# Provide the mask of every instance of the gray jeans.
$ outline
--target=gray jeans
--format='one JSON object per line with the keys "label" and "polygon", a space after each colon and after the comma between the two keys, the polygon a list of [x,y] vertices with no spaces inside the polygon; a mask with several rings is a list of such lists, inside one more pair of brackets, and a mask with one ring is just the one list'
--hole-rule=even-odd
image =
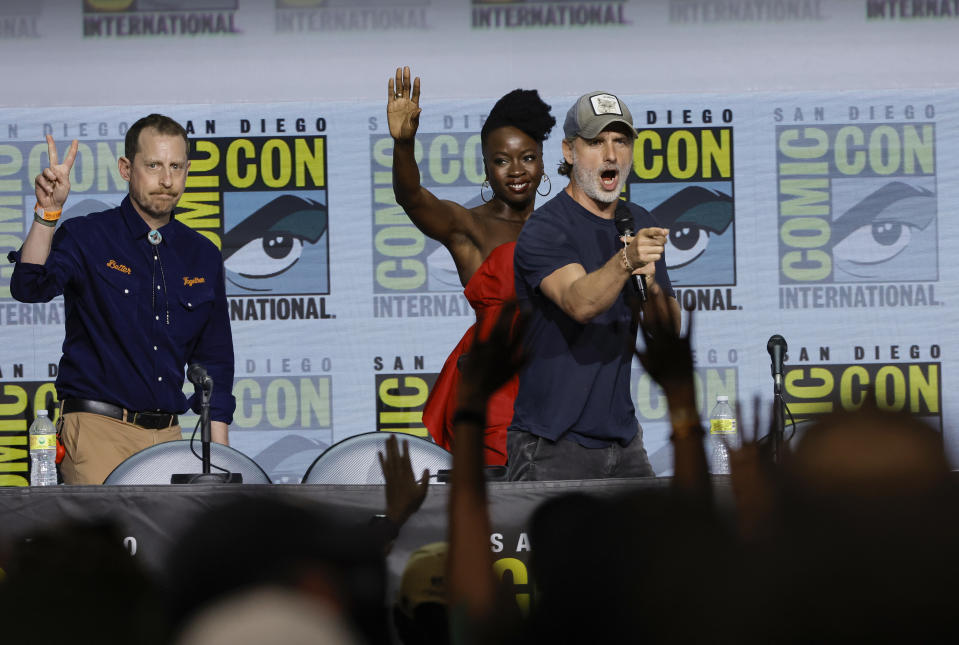
{"label": "gray jeans", "polygon": [[644,447],[642,427],[638,426],[637,436],[626,447],[615,443],[603,448],[587,448],[571,440],[562,439],[553,442],[524,431],[510,429],[507,433],[508,481],[546,481],[553,480],[651,477],[655,475]]}

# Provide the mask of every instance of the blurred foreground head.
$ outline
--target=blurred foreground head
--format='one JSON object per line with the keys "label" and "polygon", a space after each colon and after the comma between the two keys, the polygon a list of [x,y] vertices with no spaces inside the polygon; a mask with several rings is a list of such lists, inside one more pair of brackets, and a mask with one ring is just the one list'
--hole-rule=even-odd
{"label": "blurred foreground head", "polygon": [[71,521],[42,531],[14,547],[6,564],[8,577],[0,582],[0,623],[3,643],[36,642],[122,644],[137,642],[147,645],[160,642],[162,620],[155,586],[123,545],[123,533],[110,523]]}
{"label": "blurred foreground head", "polygon": [[766,567],[765,575],[774,588],[766,597],[777,599],[769,612],[771,626],[791,636],[793,642],[905,641],[934,643],[950,630],[955,605],[959,600],[954,582],[959,573],[959,554],[954,547],[959,536],[954,488],[939,432],[914,417],[867,404],[860,411],[838,413],[826,417],[807,431],[785,469],[783,507],[786,531],[777,543],[776,567]]}
{"label": "blurred foreground head", "polygon": [[922,421],[905,413],[881,410],[871,401],[858,411],[834,413],[825,417],[806,431],[787,468],[787,479],[794,491],[801,491],[804,497],[827,501],[889,504],[903,500],[935,494],[947,485],[950,468],[944,452],[941,434]]}
{"label": "blurred foreground head", "polygon": [[281,643],[285,645],[354,645],[359,643],[341,618],[328,607],[314,602],[301,593],[274,587],[263,587],[233,595],[214,603],[195,617],[186,628],[176,645],[260,645],[264,643]]}
{"label": "blurred foreground head", "polygon": [[345,521],[300,498],[284,498],[275,494],[235,499],[209,511],[177,539],[167,567],[169,601],[174,625],[183,626],[195,612],[230,596],[266,587],[295,592],[340,616],[368,641],[384,638],[387,632],[385,606],[385,566],[381,545],[362,523]]}

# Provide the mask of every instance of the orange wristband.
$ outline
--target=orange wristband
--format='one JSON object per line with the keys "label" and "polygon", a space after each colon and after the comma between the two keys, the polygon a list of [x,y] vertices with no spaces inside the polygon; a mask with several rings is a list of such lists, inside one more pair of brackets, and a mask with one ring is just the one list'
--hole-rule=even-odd
{"label": "orange wristband", "polygon": [[62,207],[59,209],[54,211],[42,209],[38,203],[35,205],[34,212],[35,216],[43,220],[55,222],[59,219],[62,213]]}

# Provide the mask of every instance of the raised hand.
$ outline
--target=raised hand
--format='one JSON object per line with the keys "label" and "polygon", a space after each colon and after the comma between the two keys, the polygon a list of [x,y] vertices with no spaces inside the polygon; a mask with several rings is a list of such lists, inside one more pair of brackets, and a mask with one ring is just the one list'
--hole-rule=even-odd
{"label": "raised hand", "polygon": [[741,446],[727,445],[733,494],[736,501],[737,517],[740,535],[747,542],[761,541],[776,533],[778,526],[777,472],[768,444],[762,445],[760,434],[760,397],[753,398],[753,426],[751,436],[747,436],[739,404],[737,403],[737,424],[740,429]]}
{"label": "raised hand", "polygon": [[46,138],[48,147],[49,167],[43,170],[35,179],[35,191],[37,202],[44,210],[51,211],[61,210],[66,200],[70,190],[69,174],[74,164],[78,149],[78,141],[74,139],[62,163],[60,163],[56,145],[52,136],[48,134]]}
{"label": "raised hand", "polygon": [[388,99],[387,112],[390,135],[397,140],[412,140],[417,132],[421,110],[419,106],[420,82],[418,77],[410,83],[411,69],[407,66],[396,70],[395,77],[388,80]]}
{"label": "raised hand", "polygon": [[645,343],[645,349],[642,353],[634,348],[635,354],[650,377],[664,389],[669,396],[671,390],[693,388],[693,361],[690,338],[692,333],[693,321],[692,311],[688,312],[687,334],[683,336],[677,332],[669,310],[668,298],[662,290],[649,288],[649,300],[644,308],[645,316],[639,316],[639,312],[634,310],[633,320],[638,321]]}
{"label": "raised hand", "polygon": [[419,480],[415,479],[409,454],[408,442],[404,439],[401,453],[395,433],[391,434],[385,442],[385,453],[379,452],[378,454],[385,481],[386,507],[386,515],[397,527],[401,527],[421,506],[427,494],[429,483],[429,472],[425,469]]}

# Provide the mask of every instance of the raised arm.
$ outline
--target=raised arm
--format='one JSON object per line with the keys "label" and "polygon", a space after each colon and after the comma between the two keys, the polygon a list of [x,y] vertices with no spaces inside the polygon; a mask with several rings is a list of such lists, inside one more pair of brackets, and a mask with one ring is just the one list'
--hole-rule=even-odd
{"label": "raised arm", "polygon": [[457,410],[453,418],[455,441],[453,448],[453,468],[449,498],[449,535],[448,588],[451,607],[464,610],[471,621],[478,625],[488,625],[494,614],[497,586],[488,539],[491,532],[484,471],[483,443],[486,424],[485,414],[489,397],[519,371],[525,360],[522,344],[526,320],[523,316],[517,317],[518,308],[515,302],[504,305],[487,340],[476,339],[463,361],[461,383],[458,392]]}
{"label": "raised arm", "polygon": [[394,140],[392,175],[394,193],[398,203],[408,215],[415,226],[426,235],[442,243],[449,248],[457,242],[456,235],[464,233],[468,225],[469,211],[456,203],[439,199],[421,185],[420,176],[414,153],[415,135],[418,128],[421,110],[419,106],[420,82],[419,77],[410,82],[410,67],[396,69],[395,78],[389,78],[387,113],[390,133]]}
{"label": "raised arm", "polygon": [[[660,289],[650,290],[650,298],[645,308],[645,316],[641,321],[641,329],[646,345],[645,351],[635,353],[648,375],[662,387],[668,403],[674,453],[674,467],[673,488],[689,498],[707,504],[711,502],[711,489],[703,439],[703,431],[696,402],[691,338],[693,317],[690,311],[688,332],[683,337],[674,322],[674,317],[670,300]],[[638,318],[638,312],[634,312],[634,318]]]}
{"label": "raised arm", "polygon": [[543,293],[573,319],[584,324],[610,308],[619,296],[632,273],[654,276],[655,272],[654,263],[663,256],[667,232],[666,228],[643,228],[628,242],[625,259],[622,251],[617,252],[601,267],[588,274],[581,264],[570,264],[558,269],[542,280],[539,286]]}
{"label": "raised arm", "polygon": [[35,178],[35,192],[37,204],[46,215],[45,222],[41,223],[35,218],[21,250],[20,262],[41,265],[45,263],[50,252],[56,225],[70,190],[69,175],[77,155],[78,141],[73,140],[63,162],[60,163],[55,143],[51,135],[47,135],[49,166]]}

